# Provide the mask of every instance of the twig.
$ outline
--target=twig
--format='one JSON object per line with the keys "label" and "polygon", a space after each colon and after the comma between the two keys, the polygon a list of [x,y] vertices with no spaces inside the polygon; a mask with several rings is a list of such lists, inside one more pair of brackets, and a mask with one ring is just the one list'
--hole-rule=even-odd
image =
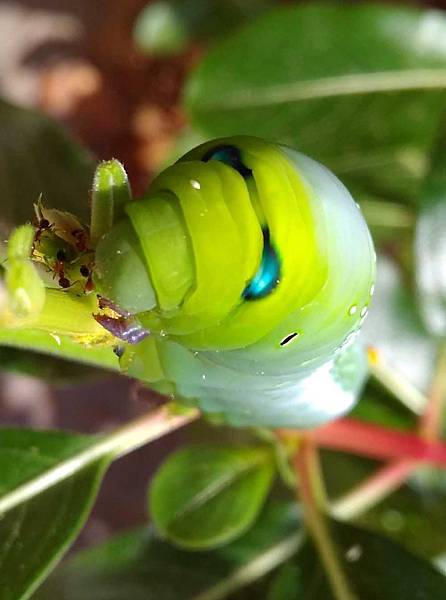
{"label": "twig", "polygon": [[316,447],[310,437],[302,437],[298,452],[295,457],[295,465],[299,480],[299,497],[303,504],[306,524],[318,551],[336,600],[356,600],[356,597],[350,588],[346,577],[338,558],[339,554],[331,538],[326,519],[317,503],[317,496],[321,487],[321,482],[318,482],[319,476],[314,467],[318,463]]}
{"label": "twig", "polygon": [[[333,516],[344,520],[353,518],[366,511],[405,483],[410,476],[421,464],[420,460],[397,459],[384,466],[342,498],[332,503],[330,511]],[[436,368],[425,409],[419,420],[419,437],[415,437],[415,442],[425,441],[431,444],[432,449],[440,434],[444,398],[446,394],[446,344],[442,344],[439,349]]]}
{"label": "twig", "polygon": [[[351,519],[366,511],[403,485],[411,475],[421,464],[419,460],[396,459],[383,467],[343,497],[331,504],[330,514],[340,519]],[[431,444],[431,449],[441,433],[441,420],[443,409],[443,404],[446,393],[446,344],[442,344],[439,349],[436,368],[428,398],[424,411],[420,418],[418,431],[420,437],[416,438],[419,444],[420,439]]]}
{"label": "twig", "polygon": [[385,388],[399,401],[416,415],[422,415],[425,409],[427,402],[426,397],[409,381],[403,376],[385,363],[377,349],[370,347],[367,351],[369,367],[371,373],[381,384]]}
{"label": "twig", "polygon": [[194,600],[222,600],[237,591],[263,577],[294,556],[302,546],[305,536],[303,530],[292,534],[266,550],[257,556],[252,560],[244,564],[238,569],[209,589],[195,597]]}
{"label": "twig", "polygon": [[[397,431],[370,423],[366,423],[353,419],[344,418],[314,430],[311,434],[313,440],[319,445],[326,448],[383,460],[390,459],[409,459],[428,462],[444,467],[446,466],[446,444],[442,442],[429,442],[412,433]],[[281,430],[281,436],[296,436],[296,430]]]}
{"label": "twig", "polygon": [[435,440],[439,438],[441,432],[443,405],[446,394],[446,343],[442,342],[439,346],[436,367],[432,382],[428,396],[428,402],[425,411],[420,420],[420,424],[419,428],[420,436],[427,440]]}
{"label": "twig", "polygon": [[352,519],[365,512],[384,498],[404,484],[408,477],[420,463],[416,461],[404,460],[398,460],[390,463],[382,467],[367,479],[351,490],[347,494],[336,501],[332,502],[329,509],[330,514],[334,517],[341,520],[347,520]]}
{"label": "twig", "polygon": [[168,408],[164,407],[156,411],[134,420],[105,436],[100,436],[88,447],[74,456],[61,461],[57,464],[0,498],[0,515],[31,499],[48,488],[57,484],[75,474],[80,470],[105,457],[118,458],[195,420],[199,417],[199,410],[192,410],[182,415],[174,415],[170,413]]}

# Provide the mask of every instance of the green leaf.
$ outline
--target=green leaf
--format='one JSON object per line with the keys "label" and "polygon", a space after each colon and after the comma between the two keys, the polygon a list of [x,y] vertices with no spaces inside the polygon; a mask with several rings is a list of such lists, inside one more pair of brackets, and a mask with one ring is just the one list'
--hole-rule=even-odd
{"label": "green leaf", "polygon": [[349,414],[350,417],[391,428],[395,430],[412,431],[415,429],[417,423],[415,415],[395,399],[374,380],[369,380],[365,390],[359,402]]}
{"label": "green leaf", "polygon": [[[411,554],[395,543],[374,533],[348,525],[331,521],[330,527],[333,539],[337,549],[337,557],[346,575],[351,590],[359,600],[405,600],[412,598],[435,600],[443,600],[446,596],[446,578],[425,561]],[[282,570],[273,584],[268,600],[298,600],[302,598],[311,598],[311,600],[335,600],[329,584],[313,545],[309,540],[291,563],[292,567],[285,574]]]}
{"label": "green leaf", "polygon": [[192,76],[187,89],[186,99],[193,124],[207,135],[253,134],[293,145],[320,161],[341,177],[356,197],[374,201],[384,198],[404,203],[416,201],[420,181],[425,171],[426,153],[431,145],[446,98],[446,16],[438,11],[419,11],[415,9],[363,4],[312,4],[279,9],[263,16],[213,49]]}
{"label": "green leaf", "polygon": [[446,260],[445,232],[446,228],[446,119],[444,119],[432,156],[430,168],[423,185],[421,196],[421,206],[416,228],[416,277],[418,286],[420,311],[426,325],[432,334],[443,337],[446,335]]}
{"label": "green leaf", "polygon": [[0,212],[0,223],[19,224],[31,220],[33,216],[33,205],[41,193],[45,206],[71,211],[83,219],[88,215],[88,196],[93,176],[94,164],[87,152],[70,139],[57,124],[40,114],[0,101],[0,196],[2,200]]}
{"label": "green leaf", "polygon": [[[355,518],[354,523],[382,534],[401,544],[406,549],[426,559],[432,559],[446,552],[446,486],[437,486],[434,481],[428,481],[424,477],[423,484],[418,483],[418,472],[409,482],[362,515]],[[335,501],[371,475],[381,464],[374,461],[354,456],[330,452],[323,452],[323,471],[330,499]],[[438,475],[445,476],[437,471]]]}
{"label": "green leaf", "polygon": [[[33,205],[41,195],[46,206],[53,206],[71,211],[84,219],[88,217],[88,201],[94,169],[94,164],[89,154],[66,135],[60,126],[41,114],[14,106],[0,100],[0,195],[1,199],[0,216],[0,263],[6,256],[6,248],[2,245],[8,230],[12,225],[30,221],[34,215]],[[9,357],[8,366],[20,369],[23,364],[32,360],[37,364],[41,357],[29,354],[15,352]],[[18,274],[22,279],[28,275],[33,278],[33,272],[25,265]],[[5,337],[0,343],[12,343],[6,339],[10,337],[15,338],[17,334],[2,331],[0,335]],[[33,349],[25,338],[19,345]],[[45,350],[44,345],[51,347],[51,340],[46,344],[40,344],[37,349]],[[82,359],[81,346],[77,354]],[[16,365],[11,364],[15,356],[17,360]],[[61,373],[65,369],[61,366]],[[42,372],[46,371],[43,365]],[[2,354],[8,351],[2,350]]]}
{"label": "green leaf", "polygon": [[249,0],[249,2],[235,2],[231,0],[214,0],[211,4],[206,0],[158,0],[147,5],[141,12],[136,21],[133,34],[135,42],[139,50],[155,55],[170,55],[178,53],[185,49],[189,43],[195,39],[213,40],[274,4],[274,0]]}
{"label": "green leaf", "polygon": [[[80,344],[69,336],[53,335],[46,332],[30,329],[0,329],[0,346],[7,347],[0,352],[8,352],[8,347],[25,350],[33,350],[42,354],[73,361],[83,364],[94,366],[109,370],[119,371],[119,361],[110,346],[87,346]],[[16,354],[18,369],[20,364],[29,360]],[[14,367],[11,361],[15,356],[11,355],[8,362],[9,371]],[[46,367],[42,367],[43,374]],[[64,369],[63,364],[60,371]],[[44,355],[42,360],[46,360]]]}
{"label": "green leaf", "polygon": [[102,455],[72,468],[69,476],[61,476],[64,463],[66,469],[70,458],[77,455],[91,444],[91,438],[59,432],[44,432],[28,430],[0,430],[0,597],[4,600],[25,600],[56,563],[73,540],[85,521],[94,500],[101,477],[107,462]]}
{"label": "green leaf", "polygon": [[216,550],[197,553],[180,550],[156,537],[151,530],[139,529],[114,538],[107,543],[79,554],[58,569],[38,593],[33,600],[130,600],[221,600],[273,570],[294,554],[303,542],[304,536],[297,506],[291,503],[269,503],[261,513],[255,525],[237,541]]}
{"label": "green leaf", "polygon": [[270,448],[260,447],[229,447],[193,446],[181,450],[171,455],[156,474],[150,490],[150,511],[156,526],[162,535],[179,546],[196,550],[212,548],[226,543],[236,538],[250,527],[259,513],[272,482],[274,471],[274,463]]}
{"label": "green leaf", "polygon": [[68,383],[75,385],[86,380],[105,376],[106,372],[100,369],[88,366],[84,364],[58,359],[51,356],[34,352],[27,352],[16,348],[0,346],[0,370],[8,372],[25,374],[47,381],[53,385]]}
{"label": "green leaf", "polygon": [[129,422],[105,436],[90,437],[59,432],[45,432],[22,430],[0,430],[0,599],[5,600],[25,600],[54,565],[67,548],[86,519],[104,469],[112,459],[129,452],[193,420],[197,415],[196,411],[182,415],[172,415],[164,408]]}

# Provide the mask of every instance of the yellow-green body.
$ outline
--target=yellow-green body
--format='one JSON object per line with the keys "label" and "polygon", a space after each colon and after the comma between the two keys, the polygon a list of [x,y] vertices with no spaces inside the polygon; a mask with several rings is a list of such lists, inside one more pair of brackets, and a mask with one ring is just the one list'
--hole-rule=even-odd
{"label": "yellow-green body", "polygon": [[[358,207],[342,184],[324,167],[292,149],[249,137],[242,136],[209,142],[196,148],[156,178],[144,198],[125,205],[126,216],[97,245],[95,282],[99,292],[136,316],[152,335],[125,352],[121,361],[130,375],[143,376],[155,388],[196,403],[205,411],[223,415],[231,424],[311,427],[329,420],[348,410],[356,399],[367,369],[363,354],[353,342],[367,312],[375,275],[375,255],[368,229]],[[253,297],[245,292],[263,264],[265,240],[270,240],[277,263],[277,278],[267,293]]]}

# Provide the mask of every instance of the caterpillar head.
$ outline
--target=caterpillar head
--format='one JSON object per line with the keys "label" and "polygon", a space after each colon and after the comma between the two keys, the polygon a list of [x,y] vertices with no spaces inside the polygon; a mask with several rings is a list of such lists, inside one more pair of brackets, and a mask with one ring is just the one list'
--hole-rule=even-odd
{"label": "caterpillar head", "polygon": [[159,175],[153,182],[144,198],[125,205],[126,218],[116,224],[97,246],[95,282],[99,292],[139,319],[154,334],[165,335],[194,350],[229,350],[235,353],[252,349],[257,359],[264,352],[269,355],[273,347],[281,358],[295,346],[304,352],[304,361],[345,344],[364,318],[373,288],[375,254],[367,227],[358,207],[342,184],[324,167],[292,149],[251,137],[242,136],[215,140],[197,147]]}

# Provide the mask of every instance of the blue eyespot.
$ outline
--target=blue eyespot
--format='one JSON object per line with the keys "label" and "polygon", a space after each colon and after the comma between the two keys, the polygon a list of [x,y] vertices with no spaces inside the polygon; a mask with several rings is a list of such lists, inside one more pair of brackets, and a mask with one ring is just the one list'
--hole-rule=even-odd
{"label": "blue eyespot", "polygon": [[268,229],[263,230],[264,243],[261,264],[256,274],[244,290],[242,295],[245,300],[255,300],[260,299],[266,296],[276,287],[279,282],[280,274],[280,263],[279,258],[271,243]]}
{"label": "blue eyespot", "polygon": [[244,165],[241,159],[240,151],[235,146],[227,145],[221,145],[211,149],[203,156],[202,161],[207,162],[210,160],[217,160],[233,168],[237,171],[244,177],[252,176],[252,171]]}

